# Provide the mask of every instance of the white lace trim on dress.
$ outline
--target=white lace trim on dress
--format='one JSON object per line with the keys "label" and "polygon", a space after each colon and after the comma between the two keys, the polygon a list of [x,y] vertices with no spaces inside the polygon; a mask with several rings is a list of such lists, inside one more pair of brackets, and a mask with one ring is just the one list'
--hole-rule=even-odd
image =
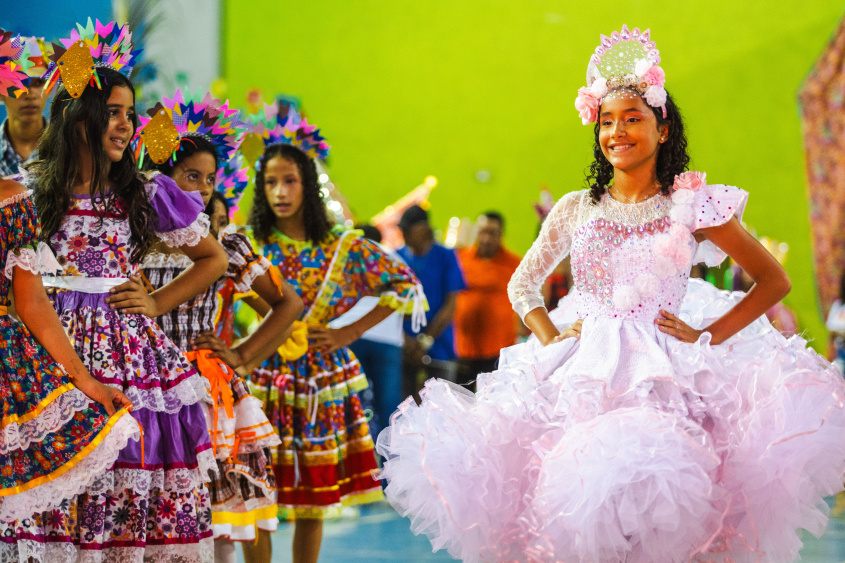
{"label": "white lace trim on dress", "polygon": [[13,280],[13,271],[16,266],[36,274],[55,274],[64,270],[58,262],[51,248],[45,242],[39,242],[36,249],[27,247],[15,250],[9,250],[7,254],[7,259],[4,274],[8,280]]}
{"label": "white lace trim on dress", "polygon": [[138,425],[129,413],[124,413],[97,447],[64,474],[24,492],[8,496],[0,500],[0,519],[20,519],[29,517],[34,513],[44,512],[55,507],[65,499],[69,499],[80,494],[105,471],[113,464],[121,450],[125,448],[130,438],[136,440],[140,437]]}
{"label": "white lace trim on dress", "polygon": [[186,227],[167,232],[156,232],[156,235],[168,246],[175,248],[186,246],[195,246],[209,233],[210,221],[208,216],[204,213],[200,213],[195,221]]}
{"label": "white lace trim on dress", "polygon": [[59,395],[32,419],[22,423],[11,422],[0,430],[0,455],[6,455],[11,451],[18,449],[26,450],[30,444],[42,441],[46,435],[55,432],[63,426],[79,411],[87,408],[91,401],[80,389],[74,388]]}

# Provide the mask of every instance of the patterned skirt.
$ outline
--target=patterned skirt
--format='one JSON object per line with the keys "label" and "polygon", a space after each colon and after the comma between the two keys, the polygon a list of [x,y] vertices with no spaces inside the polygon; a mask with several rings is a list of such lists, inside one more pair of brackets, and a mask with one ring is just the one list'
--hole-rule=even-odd
{"label": "patterned skirt", "polygon": [[104,472],[73,502],[66,503],[63,507],[1,526],[0,533],[8,557],[13,547],[22,561],[30,557],[39,561],[78,561],[200,563],[213,561],[213,546],[210,501],[207,488],[208,472],[217,470],[201,399],[210,402],[206,382],[152,320],[142,315],[126,314],[111,310],[103,301],[105,294],[86,294],[73,291],[53,290],[51,297],[63,325],[78,353],[93,376],[102,382],[121,388],[133,403],[132,417],[143,427],[143,442],[131,442],[121,452],[112,469]]}
{"label": "patterned skirt", "polygon": [[103,406],[93,401],[73,385],[69,378],[23,324],[4,314],[0,318],[0,410],[0,519],[27,517],[35,510],[41,511],[59,507],[63,500],[72,499],[94,481],[97,475],[111,466],[130,438],[136,440],[140,437],[139,428],[124,409],[109,418]]}
{"label": "patterned skirt", "polygon": [[272,462],[277,484],[278,514],[280,519],[321,519],[339,516],[343,506],[374,502],[383,498],[380,482],[375,479],[377,468],[373,442],[358,394],[367,387],[367,381],[355,356],[346,347],[331,353],[309,349],[304,356],[293,362],[285,362],[277,355],[270,358],[252,374],[250,387],[253,395],[263,400],[268,418],[279,431],[282,443],[274,449]]}
{"label": "patterned skirt", "polygon": [[275,478],[271,462],[271,448],[282,443],[263,411],[261,401],[250,394],[246,381],[235,375],[226,384],[231,393],[230,399],[218,401],[217,418],[213,416],[214,405],[208,405],[205,411],[209,428],[215,428],[212,440],[217,462],[216,470],[210,473],[211,480],[208,484],[211,503],[214,538],[224,538],[234,541],[255,541],[255,528],[270,532],[276,531],[278,525],[276,502]]}

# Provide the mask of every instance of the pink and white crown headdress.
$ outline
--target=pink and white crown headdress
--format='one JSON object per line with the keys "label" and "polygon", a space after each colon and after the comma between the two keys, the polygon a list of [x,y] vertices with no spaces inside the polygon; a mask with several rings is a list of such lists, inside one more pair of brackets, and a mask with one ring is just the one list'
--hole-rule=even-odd
{"label": "pink and white crown headdress", "polygon": [[599,108],[604,98],[613,92],[622,89],[636,90],[651,107],[662,109],[665,118],[666,108],[665,72],[659,65],[661,60],[655,42],[650,39],[650,29],[642,32],[637,28],[630,30],[624,24],[621,30],[612,32],[610,36],[601,35],[601,42],[591,57],[587,70],[587,86],[579,89],[575,104],[584,125],[596,122]]}

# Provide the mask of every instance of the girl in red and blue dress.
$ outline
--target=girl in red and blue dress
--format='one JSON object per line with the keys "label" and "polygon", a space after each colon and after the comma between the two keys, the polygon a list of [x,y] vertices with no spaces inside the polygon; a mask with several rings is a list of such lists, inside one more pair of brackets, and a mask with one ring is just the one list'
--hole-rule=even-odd
{"label": "girl in red and blue dress", "polygon": [[[34,191],[34,201],[42,220],[42,239],[51,246],[64,270],[63,275],[42,278],[68,337],[91,374],[102,383],[121,389],[133,404],[132,416],[143,429],[142,441],[127,444],[111,467],[100,473],[84,493],[60,509],[8,524],[2,532],[3,540],[19,547],[34,546],[49,554],[48,546],[61,546],[61,553],[51,553],[46,560],[209,562],[213,557],[211,514],[207,488],[208,471],[217,468],[201,401],[211,402],[207,383],[152,319],[190,299],[225,273],[226,253],[208,232],[208,220],[200,197],[184,192],[164,174],[149,180],[137,172],[132,153],[126,150],[135,131],[134,87],[125,75],[111,67],[126,69],[127,36],[124,29],[98,23],[93,32],[82,28],[68,49],[90,47],[92,56],[110,57],[91,66],[95,76],[79,84],[68,65],[52,105],[50,122],[39,147],[40,157],[20,179]],[[188,255],[194,262],[179,279],[148,296],[138,278],[139,262],[152,243],[152,234]]]}

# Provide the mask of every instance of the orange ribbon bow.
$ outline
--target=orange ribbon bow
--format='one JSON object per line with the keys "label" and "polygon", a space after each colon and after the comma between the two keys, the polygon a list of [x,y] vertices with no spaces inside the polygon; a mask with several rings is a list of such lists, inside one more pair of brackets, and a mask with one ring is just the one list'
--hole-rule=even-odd
{"label": "orange ribbon bow", "polygon": [[217,446],[217,434],[218,410],[220,406],[224,407],[227,416],[234,419],[234,397],[230,385],[234,373],[229,366],[219,359],[207,357],[213,352],[210,350],[198,350],[185,353],[186,358],[190,361],[196,362],[199,372],[210,382],[210,394],[215,404],[212,413],[213,427],[210,431],[212,443],[216,456]]}

